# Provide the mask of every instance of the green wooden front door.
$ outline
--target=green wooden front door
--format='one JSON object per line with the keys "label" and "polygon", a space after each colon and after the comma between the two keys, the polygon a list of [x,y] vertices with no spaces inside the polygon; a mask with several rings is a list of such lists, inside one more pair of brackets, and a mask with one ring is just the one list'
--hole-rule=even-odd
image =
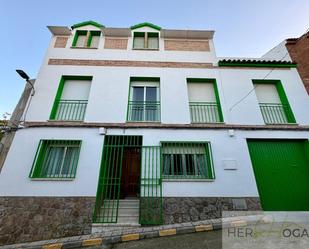
{"label": "green wooden front door", "polygon": [[308,141],[304,140],[253,140],[249,139],[248,142],[249,151],[252,163],[263,210],[268,211],[309,211],[309,158]]}

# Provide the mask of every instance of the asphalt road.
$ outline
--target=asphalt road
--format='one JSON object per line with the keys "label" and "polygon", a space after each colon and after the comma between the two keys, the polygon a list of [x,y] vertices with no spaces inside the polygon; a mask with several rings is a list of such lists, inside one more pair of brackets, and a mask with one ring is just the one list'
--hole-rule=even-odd
{"label": "asphalt road", "polygon": [[203,232],[180,235],[165,237],[135,241],[127,242],[116,244],[112,246],[106,246],[91,248],[92,249],[106,248],[111,249],[171,249],[222,249],[221,236],[221,230],[213,231]]}

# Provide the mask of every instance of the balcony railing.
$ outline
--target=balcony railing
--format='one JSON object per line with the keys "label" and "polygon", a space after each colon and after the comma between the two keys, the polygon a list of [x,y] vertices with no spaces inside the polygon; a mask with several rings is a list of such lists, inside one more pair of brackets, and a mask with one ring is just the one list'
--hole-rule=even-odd
{"label": "balcony railing", "polygon": [[279,104],[267,103],[259,103],[261,111],[265,124],[282,124],[293,123],[288,121],[292,119],[293,118],[289,117],[289,116],[291,112],[288,105]]}
{"label": "balcony railing", "polygon": [[127,121],[144,122],[156,122],[160,121],[160,102],[149,101],[143,102],[145,101],[129,101],[128,106],[128,110]]}
{"label": "balcony railing", "polygon": [[219,105],[215,102],[190,102],[189,105],[190,109],[191,121],[193,123],[218,123],[223,121],[221,117],[220,116],[220,112]]}
{"label": "balcony railing", "polygon": [[79,121],[83,121],[84,119],[86,109],[88,101],[86,100],[59,100],[57,106],[57,111],[55,116],[55,120],[64,120]]}

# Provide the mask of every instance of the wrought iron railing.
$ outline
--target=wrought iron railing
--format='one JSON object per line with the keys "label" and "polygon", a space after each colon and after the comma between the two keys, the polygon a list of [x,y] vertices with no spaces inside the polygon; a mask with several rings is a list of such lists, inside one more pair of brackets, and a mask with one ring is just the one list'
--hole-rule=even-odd
{"label": "wrought iron railing", "polygon": [[219,104],[215,102],[189,102],[191,121],[193,123],[216,123],[223,122],[222,118],[220,113],[221,113]]}
{"label": "wrought iron railing", "polygon": [[84,120],[85,113],[87,106],[88,101],[86,100],[59,100],[57,104],[57,111],[55,116],[55,120],[65,120],[80,121]]}
{"label": "wrought iron railing", "polygon": [[283,124],[292,123],[288,121],[292,119],[289,117],[290,113],[290,110],[288,105],[281,104],[267,103],[259,103],[261,111],[265,124]]}
{"label": "wrought iron railing", "polygon": [[156,122],[160,121],[160,102],[150,101],[129,101],[128,106],[127,122],[128,121],[138,121],[145,122],[143,121],[150,122]]}

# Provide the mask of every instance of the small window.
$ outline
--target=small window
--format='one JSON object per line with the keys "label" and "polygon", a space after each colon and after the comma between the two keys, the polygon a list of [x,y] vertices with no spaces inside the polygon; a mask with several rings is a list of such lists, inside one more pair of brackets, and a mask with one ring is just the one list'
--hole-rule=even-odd
{"label": "small window", "polygon": [[99,31],[91,31],[81,30],[77,30],[75,34],[74,39],[72,45],[72,47],[81,48],[98,48],[101,32]]}
{"label": "small window", "polygon": [[162,145],[163,171],[163,177],[169,179],[193,178],[202,179],[214,179],[214,173],[212,163],[210,147],[210,143],[194,143],[186,142],[182,143],[172,142],[163,142]]}
{"label": "small window", "polygon": [[133,45],[134,49],[144,49],[145,47],[145,33],[139,32],[135,32],[134,35]]}
{"label": "small window", "polygon": [[158,49],[159,47],[159,40],[158,33],[148,33],[148,48],[151,49]]}
{"label": "small window", "polygon": [[158,33],[148,32],[150,33],[144,32],[134,32],[133,44],[133,48],[136,49],[146,49],[155,50],[159,49],[159,35]]}
{"label": "small window", "polygon": [[73,45],[71,46],[76,47],[85,47],[86,45],[86,43],[87,31],[85,31],[77,30],[74,38]]}
{"label": "small window", "polygon": [[78,162],[81,143],[81,140],[41,140],[39,144],[37,152],[33,164],[30,174],[30,178],[53,178],[70,179],[74,178],[76,174],[76,170]]}

